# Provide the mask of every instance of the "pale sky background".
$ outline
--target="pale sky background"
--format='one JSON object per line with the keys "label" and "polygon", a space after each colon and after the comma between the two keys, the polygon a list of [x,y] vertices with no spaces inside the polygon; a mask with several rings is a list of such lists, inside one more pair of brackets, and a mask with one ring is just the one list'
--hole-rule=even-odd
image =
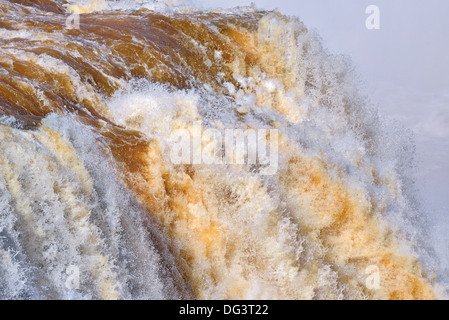
{"label": "pale sky background", "polygon": [[[323,44],[331,53],[344,54],[350,57],[362,81],[361,85],[373,103],[383,115],[400,120],[404,125],[415,132],[418,163],[418,174],[417,181],[423,206],[435,225],[431,236],[444,261],[444,265],[449,265],[449,0],[371,0],[299,0],[295,1],[275,0],[193,0],[203,8],[229,8],[254,4],[259,9],[277,9],[284,14],[299,17],[309,29],[314,29],[323,38]],[[365,21],[368,16],[365,12],[367,5],[377,5],[380,10],[380,30],[368,30],[365,26]]]}

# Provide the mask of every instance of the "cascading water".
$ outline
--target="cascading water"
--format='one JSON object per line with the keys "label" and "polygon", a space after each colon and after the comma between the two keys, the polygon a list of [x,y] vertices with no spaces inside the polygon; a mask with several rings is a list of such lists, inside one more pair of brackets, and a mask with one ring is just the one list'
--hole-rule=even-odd
{"label": "cascading water", "polygon": [[[346,59],[326,53],[317,37],[296,19],[247,7],[228,11],[202,11],[178,5],[146,1],[91,1],[77,4],[53,0],[27,1],[0,0],[0,263],[0,298],[5,299],[432,299],[442,296],[434,254],[426,241],[426,223],[413,196],[413,142],[402,129],[377,115],[357,91],[356,80]],[[213,130],[224,135],[227,129],[277,133],[276,171],[264,175],[259,163],[174,163],[171,151],[173,133],[181,130],[189,135]],[[223,150],[220,140],[202,137],[198,146],[203,150]],[[380,281],[378,288],[367,287],[367,271],[377,270]],[[69,14],[79,14],[79,27],[67,28]],[[269,135],[258,138],[269,143]],[[212,152],[210,158],[222,156]]]}

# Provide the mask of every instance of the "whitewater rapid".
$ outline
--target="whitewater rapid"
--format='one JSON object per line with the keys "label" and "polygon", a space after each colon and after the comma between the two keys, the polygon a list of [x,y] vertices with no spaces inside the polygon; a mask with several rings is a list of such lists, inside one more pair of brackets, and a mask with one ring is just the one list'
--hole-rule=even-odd
{"label": "whitewater rapid", "polygon": [[[345,57],[328,54],[317,37],[297,19],[251,8],[207,11],[146,1],[130,6],[130,1],[86,1],[78,4],[46,0],[20,5],[12,1],[0,0],[4,22],[0,22],[0,203],[0,298],[5,299],[430,299],[444,296],[438,261],[427,239],[427,223],[416,200],[413,166],[415,145],[405,129],[379,116],[358,92],[357,79]],[[277,153],[276,171],[265,174],[261,163],[174,163],[171,151],[174,131],[193,135],[211,130],[221,134],[230,129],[276,133]],[[202,139],[199,143],[202,150],[223,150],[220,140]],[[66,21],[70,14],[80,14],[79,29],[67,29]],[[375,269],[380,283],[373,288],[367,280]],[[271,137],[261,135],[257,140],[269,143]],[[212,152],[209,157],[222,156]]]}

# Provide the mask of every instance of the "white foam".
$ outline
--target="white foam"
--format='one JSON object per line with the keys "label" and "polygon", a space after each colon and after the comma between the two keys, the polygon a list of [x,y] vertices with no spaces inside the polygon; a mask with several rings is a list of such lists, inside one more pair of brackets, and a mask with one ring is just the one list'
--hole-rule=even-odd
{"label": "white foam", "polygon": [[[2,217],[0,225],[0,271],[2,284],[0,294],[2,298],[12,299],[57,297],[61,299],[80,298],[87,299],[98,298],[159,299],[179,297],[171,278],[162,277],[165,260],[170,263],[169,253],[158,253],[152,244],[151,237],[159,237],[159,241],[167,241],[154,224],[147,219],[144,212],[125,188],[117,179],[117,173],[101,150],[93,133],[69,117],[50,115],[43,121],[45,126],[60,133],[63,145],[41,129],[32,133],[0,126],[2,157],[0,209]],[[79,288],[68,290],[67,283],[68,276],[67,269],[72,266],[78,268],[80,276]],[[68,148],[64,155],[55,153],[60,148]]]}

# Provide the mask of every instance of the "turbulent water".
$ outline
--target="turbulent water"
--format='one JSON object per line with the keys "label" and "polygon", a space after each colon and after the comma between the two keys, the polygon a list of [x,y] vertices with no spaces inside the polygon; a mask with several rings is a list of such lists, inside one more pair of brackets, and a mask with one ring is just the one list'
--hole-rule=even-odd
{"label": "turbulent water", "polygon": [[[413,173],[414,146],[407,132],[377,115],[357,89],[357,78],[345,58],[326,53],[317,36],[296,19],[251,8],[228,10],[202,11],[175,4],[141,1],[96,1],[72,3],[53,0],[0,0],[0,299],[432,299],[442,297],[437,259],[427,243],[426,220],[416,201]],[[174,163],[170,153],[173,132],[181,129],[192,134],[198,130],[252,129],[278,132],[278,162],[275,172],[263,175],[261,163],[226,164]],[[205,139],[199,142],[204,151],[217,140]],[[374,269],[379,282],[376,287],[369,284]]]}

